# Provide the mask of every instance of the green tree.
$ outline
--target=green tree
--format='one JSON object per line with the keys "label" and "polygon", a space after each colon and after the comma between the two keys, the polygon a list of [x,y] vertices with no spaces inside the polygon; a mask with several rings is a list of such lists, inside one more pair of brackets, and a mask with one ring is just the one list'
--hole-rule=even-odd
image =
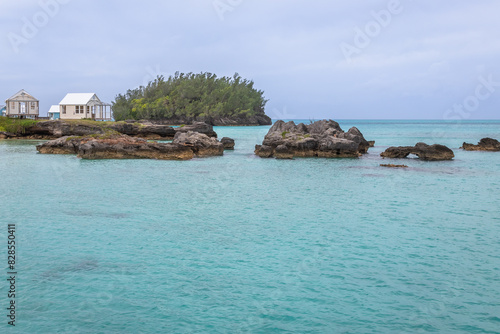
{"label": "green tree", "polygon": [[124,94],[118,94],[113,103],[113,112],[116,120],[137,119],[161,119],[207,117],[229,117],[244,118],[259,115],[265,115],[264,110],[266,102],[263,91],[254,89],[254,82],[243,78],[236,72],[233,77],[223,77],[219,78],[214,74],[206,72],[197,74],[177,72],[166,80],[163,76],[159,76],[145,87],[141,86],[135,89],[129,90]]}

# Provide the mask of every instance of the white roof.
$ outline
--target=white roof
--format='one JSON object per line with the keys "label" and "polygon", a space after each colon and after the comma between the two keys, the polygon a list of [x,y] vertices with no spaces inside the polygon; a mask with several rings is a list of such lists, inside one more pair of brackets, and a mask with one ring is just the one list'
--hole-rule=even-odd
{"label": "white roof", "polygon": [[94,96],[98,99],[95,93],[68,93],[60,103],[60,105],[85,105],[91,101],[89,100],[92,100]]}
{"label": "white roof", "polygon": [[59,105],[52,105],[49,111],[49,113],[60,113]]}

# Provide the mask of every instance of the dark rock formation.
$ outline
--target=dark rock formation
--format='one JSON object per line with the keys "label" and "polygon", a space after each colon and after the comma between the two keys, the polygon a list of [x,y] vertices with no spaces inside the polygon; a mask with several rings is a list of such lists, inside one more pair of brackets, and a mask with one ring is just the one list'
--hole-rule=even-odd
{"label": "dark rock formation", "polygon": [[204,134],[208,136],[209,137],[217,138],[217,133],[213,130],[213,126],[203,122],[194,122],[193,124],[189,125],[185,125],[181,127],[175,128],[175,133],[179,133],[196,132]]}
{"label": "dark rock formation", "polygon": [[354,127],[347,132],[343,131],[337,122],[330,120],[321,120],[308,125],[301,123],[297,125],[292,121],[286,123],[280,119],[273,125],[264,139],[262,145],[256,145],[255,154],[263,158],[276,157],[276,158],[289,159],[295,157],[357,157],[367,152],[369,144],[358,129]]}
{"label": "dark rock formation", "polygon": [[[45,154],[77,154],[80,146],[84,138],[78,137],[72,137],[66,136],[56,139],[52,140],[36,146],[36,148],[40,153]],[[93,139],[89,137],[84,140],[90,140]]]}
{"label": "dark rock formation", "polygon": [[46,154],[75,154],[84,159],[149,159],[172,160],[186,160],[191,159],[195,156],[201,157],[216,156],[223,155],[224,147],[217,139],[208,137],[207,135],[195,132],[178,132],[175,137],[173,143],[163,143],[149,142],[145,139],[132,137],[125,135],[115,135],[71,137],[67,136],[52,140],[37,146],[37,150],[41,153]]}
{"label": "dark rock formation", "polygon": [[274,153],[275,158],[280,159],[293,159],[294,157],[294,153],[291,148],[283,144],[279,145],[278,145],[275,150]]}
{"label": "dark rock formation", "polygon": [[211,138],[204,134],[196,132],[188,131],[190,132],[178,132],[174,138],[173,143],[176,144],[191,148],[195,155],[199,157],[216,156],[222,156],[224,151],[224,145],[215,138]]}
{"label": "dark rock formation", "polygon": [[213,126],[250,126],[269,125],[273,124],[271,118],[264,114],[248,117],[213,117],[209,116],[203,117],[179,117],[167,119],[155,120],[147,120],[147,121],[155,124],[178,125],[186,124],[190,124],[194,122],[201,122],[206,123]]}
{"label": "dark rock formation", "polygon": [[466,143],[464,142],[461,148],[467,151],[500,151],[500,143],[498,140],[490,138],[484,138],[480,140],[480,141],[477,145]]}
{"label": "dark rock formation", "polygon": [[446,160],[450,160],[454,158],[454,154],[452,150],[445,146],[437,144],[432,145],[428,145],[424,143],[418,143],[414,146],[398,147],[389,147],[386,151],[381,153],[381,156],[385,158],[406,158],[408,155],[413,154],[417,155],[421,160],[431,161]]}
{"label": "dark rock formation", "polygon": [[161,125],[133,123],[117,122],[115,123],[110,123],[110,128],[122,134],[130,136],[138,137],[146,139],[155,140],[168,140],[174,137],[176,132],[175,129],[169,126]]}
{"label": "dark rock formation", "polygon": [[263,145],[256,145],[255,148],[255,154],[260,156],[262,158],[269,158],[273,156],[274,150],[271,146]]}
{"label": "dark rock formation", "polygon": [[192,159],[194,155],[193,150],[188,147],[182,145],[169,143],[159,143],[149,142],[143,139],[130,137],[125,135],[117,136],[97,138],[91,137],[64,137],[53,140],[37,146],[37,150],[41,153],[46,154],[75,154],[84,159],[148,159],[171,160],[187,160]]}
{"label": "dark rock formation", "polygon": [[220,140],[223,145],[225,150],[234,150],[235,142],[234,140],[228,137],[224,137]]}
{"label": "dark rock formation", "polygon": [[13,138],[17,136],[17,135],[13,133],[0,131],[0,139],[4,139]]}
{"label": "dark rock formation", "polygon": [[78,157],[85,159],[146,159],[169,160],[187,160],[192,159],[194,155],[192,150],[187,147],[181,145],[169,143],[155,143],[149,142],[143,139],[135,138],[131,138],[134,140],[91,140],[79,146]]}
{"label": "dark rock formation", "polygon": [[369,147],[374,147],[375,145],[375,141],[368,141],[369,145]]}
{"label": "dark rock formation", "polygon": [[86,136],[94,134],[101,135],[105,134],[106,130],[112,131],[104,122],[100,124],[96,122],[82,121],[72,121],[54,120],[48,121],[38,122],[33,126],[26,129],[25,133],[20,136],[43,139],[48,138],[46,139],[57,138],[67,136]]}

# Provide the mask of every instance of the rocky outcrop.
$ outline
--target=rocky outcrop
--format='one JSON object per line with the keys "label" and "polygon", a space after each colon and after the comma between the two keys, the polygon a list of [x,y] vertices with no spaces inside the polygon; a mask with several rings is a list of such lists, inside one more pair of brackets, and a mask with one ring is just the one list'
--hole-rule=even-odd
{"label": "rocky outcrop", "polygon": [[132,137],[125,135],[71,137],[67,136],[52,140],[37,146],[37,150],[43,154],[75,154],[84,159],[148,159],[171,160],[188,160],[194,157],[222,156],[224,151],[223,144],[216,139],[208,137],[207,135],[195,132],[190,132],[184,133],[180,132],[176,134],[173,143],[164,143],[150,142],[144,139]]}
{"label": "rocky outcrop", "polygon": [[124,135],[106,138],[82,137],[63,137],[37,146],[37,150],[43,154],[76,154],[83,159],[148,159],[171,160],[187,160],[192,159],[194,155],[193,150],[188,147],[182,145],[170,143],[159,143],[149,142],[143,139],[131,137]]}
{"label": "rocky outcrop", "polygon": [[296,125],[293,121],[287,122],[280,120],[273,125],[264,139],[262,145],[256,145],[255,154],[263,158],[267,158],[274,157],[280,159],[290,159],[296,157],[325,157],[329,158],[340,157],[357,157],[367,152],[369,147],[369,144],[358,129],[354,127],[347,132],[342,130],[337,122],[330,120],[325,120],[317,121],[308,125],[301,123]]}
{"label": "rocky outcrop", "polygon": [[194,122],[193,124],[189,125],[185,125],[181,127],[174,128],[175,132],[176,133],[180,133],[195,132],[207,135],[209,137],[217,138],[217,133],[213,130],[213,126],[203,122]]}
{"label": "rocky outcrop", "polygon": [[146,159],[169,160],[187,160],[192,159],[194,155],[192,150],[187,147],[181,145],[169,143],[157,143],[149,142],[143,139],[133,138],[133,140],[115,140],[111,139],[107,140],[91,140],[80,145],[78,153],[78,157],[85,159]]}
{"label": "rocky outcrop", "polygon": [[196,132],[188,131],[190,132],[178,132],[174,138],[173,143],[179,145],[190,148],[196,156],[200,157],[217,156],[222,156],[224,151],[224,145],[215,138],[211,138],[204,134]]}
{"label": "rocky outcrop", "polygon": [[122,122],[118,122],[114,123],[110,123],[110,128],[122,134],[130,136],[153,140],[170,140],[174,137],[176,133],[175,129],[169,126],[162,125],[148,124],[133,123],[133,124]]}
{"label": "rocky outcrop", "polygon": [[484,138],[480,140],[480,141],[477,145],[466,143],[464,142],[461,148],[467,151],[500,151],[500,143],[498,140],[490,138]]}
{"label": "rocky outcrop", "polygon": [[421,160],[431,161],[446,160],[450,160],[454,158],[454,154],[452,150],[447,147],[443,145],[436,144],[432,145],[428,145],[424,143],[418,143],[414,146],[390,147],[385,151],[381,153],[381,156],[385,158],[405,158],[411,154],[417,155]]}
{"label": "rocky outcrop", "polygon": [[13,133],[0,131],[0,139],[7,139],[16,137],[16,134]]}
{"label": "rocky outcrop", "polygon": [[[78,154],[79,148],[83,141],[83,138],[77,137],[72,137],[67,136],[52,140],[36,146],[36,148],[40,153],[45,154]],[[84,140],[89,140],[93,139],[89,137]]]}
{"label": "rocky outcrop", "polygon": [[228,137],[224,137],[220,140],[225,150],[234,150],[235,144],[235,140]]}

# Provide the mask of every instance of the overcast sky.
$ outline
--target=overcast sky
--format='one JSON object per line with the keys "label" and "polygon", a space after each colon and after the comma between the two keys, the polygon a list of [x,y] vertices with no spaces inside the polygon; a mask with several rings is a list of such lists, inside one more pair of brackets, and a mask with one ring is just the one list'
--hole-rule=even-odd
{"label": "overcast sky", "polygon": [[500,119],[500,0],[464,0],[446,1],[424,0],[357,0],[348,1],[324,0],[145,0],[141,1],[117,0],[1,0],[0,8],[0,98],[2,102],[22,88],[39,99],[43,114],[69,92],[95,92],[103,101],[112,102],[117,94],[142,85],[160,74],[168,76],[176,72],[211,72],[220,76],[238,74],[254,81],[257,88],[264,90],[268,103],[265,111],[273,118],[395,119]]}

